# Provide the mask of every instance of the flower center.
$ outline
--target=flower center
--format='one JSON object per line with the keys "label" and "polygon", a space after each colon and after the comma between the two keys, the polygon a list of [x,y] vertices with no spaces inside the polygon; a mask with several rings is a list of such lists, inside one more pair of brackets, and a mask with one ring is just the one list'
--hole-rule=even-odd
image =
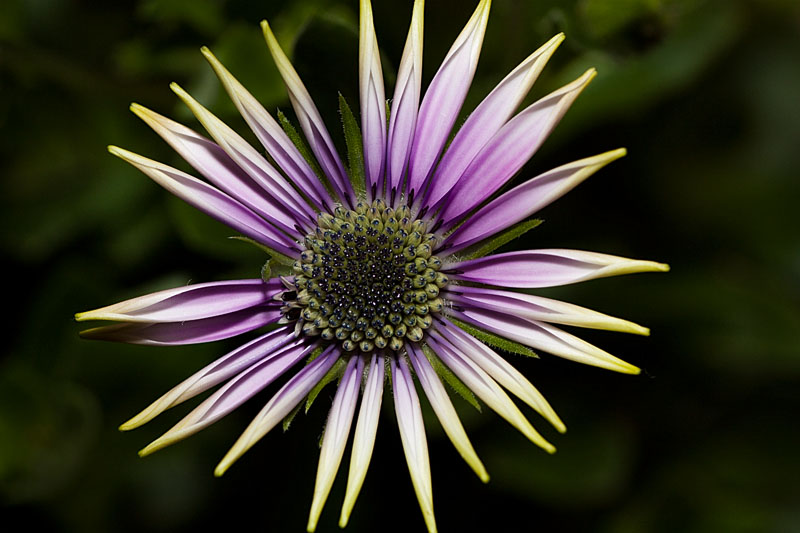
{"label": "flower center", "polygon": [[360,202],[353,211],[338,206],[332,215],[325,213],[319,214],[316,231],[306,237],[301,260],[294,263],[296,304],[286,317],[290,319],[297,319],[304,334],[339,341],[344,350],[368,352],[375,348],[401,350],[404,338],[418,343],[432,322],[432,314],[442,310],[444,304],[438,293],[447,283],[447,277],[439,272],[442,262],[438,257],[431,255],[435,238],[427,229],[426,221],[413,219],[407,205],[394,210],[379,199],[371,204]]}

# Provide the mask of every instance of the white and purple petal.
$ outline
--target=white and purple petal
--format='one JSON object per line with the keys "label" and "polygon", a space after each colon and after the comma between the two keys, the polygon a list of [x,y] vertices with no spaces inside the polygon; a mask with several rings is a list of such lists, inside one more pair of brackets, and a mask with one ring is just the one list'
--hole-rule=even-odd
{"label": "white and purple petal", "polygon": [[171,193],[203,212],[248,237],[289,257],[300,258],[297,243],[271,225],[248,208],[219,190],[183,172],[163,164],[115,146],[109,146],[109,152],[133,165]]}
{"label": "white and purple petal", "polygon": [[366,176],[367,200],[371,201],[378,197],[384,197],[384,185],[386,144],[387,140],[386,107],[384,87],[379,50],[373,22],[372,6],[370,0],[360,0],[359,57],[359,79],[361,126],[363,141],[363,151]]}
{"label": "white and purple petal", "polygon": [[481,149],[508,120],[520,105],[547,62],[564,38],[564,33],[559,33],[527,58],[500,82],[469,116],[448,147],[434,173],[430,187],[426,193],[423,207],[429,207],[437,204],[452,188]]}
{"label": "white and purple petal", "polygon": [[626,154],[626,149],[618,149],[606,153],[569,163],[535,177],[505,193],[482,207],[451,233],[444,238],[441,251],[437,251],[437,255],[444,257],[490,237],[521,221],[526,219],[550,203],[561,197],[602,167]]}
{"label": "white and purple petal", "polygon": [[504,287],[523,288],[539,288],[565,285],[598,278],[641,272],[664,272],[669,270],[668,265],[651,261],[630,259],[601,253],[561,249],[540,249],[505,253],[449,264],[443,271],[448,273],[455,280],[474,282]]}
{"label": "white and purple petal", "polygon": [[491,5],[491,0],[482,0],[452,46],[439,69],[428,87],[419,110],[410,157],[408,169],[408,182],[405,189],[416,205],[421,200],[423,189],[437,162],[460,111],[476,70]]}
{"label": "white and purple petal", "polygon": [[341,354],[340,348],[336,345],[330,345],[316,358],[290,379],[272,398],[254,419],[216,467],[215,475],[220,476],[240,457],[290,413],[325,375],[339,358]]}
{"label": "white and purple petal", "polygon": [[539,100],[519,113],[502,127],[483,147],[470,163],[458,181],[440,203],[442,209],[439,215],[445,229],[453,227],[462,217],[492,195],[517,173],[539,148],[579,94],[597,73],[594,69],[589,69],[583,76]]}

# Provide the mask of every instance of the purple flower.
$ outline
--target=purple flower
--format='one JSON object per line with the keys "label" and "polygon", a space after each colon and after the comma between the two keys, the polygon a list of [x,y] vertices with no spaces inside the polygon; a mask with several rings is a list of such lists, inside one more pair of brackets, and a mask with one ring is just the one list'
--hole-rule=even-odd
{"label": "purple flower", "polygon": [[666,265],[591,252],[557,249],[530,250],[488,255],[494,249],[538,224],[529,217],[626,152],[620,149],[572,162],[530,179],[501,195],[499,191],[528,161],[594,75],[594,70],[517,112],[534,81],[563,38],[560,33],[528,57],[495,88],[471,114],[446,147],[475,72],[491,3],[482,0],[445,58],[423,97],[421,90],[423,0],[417,0],[387,117],[386,96],[369,0],[362,0],[360,35],[360,130],[345,103],[343,115],[350,159],[345,167],[312,99],[265,21],[262,25],[267,44],[286,84],[304,139],[281,117],[278,123],[205,47],[203,51],[234,103],[269,155],[269,160],[177,85],[171,87],[202,123],[212,140],[135,103],[131,109],[197,170],[204,180],[115,146],[108,149],[165,188],[269,252],[262,278],[198,284],[167,290],[76,315],[78,320],[108,320],[116,323],[83,331],[83,337],[141,344],[174,345],[216,341],[264,328],[264,333],[203,368],[120,427],[124,430],[135,429],[169,408],[214,387],[220,386],[175,426],[140,452],[144,456],[209,426],[285,374],[292,373],[220,462],[215,472],[219,476],[273,427],[291,418],[302,401],[310,405],[323,385],[339,380],[325,430],[308,527],[313,532],[338,469],[354,422],[352,454],[340,525],[346,525],[368,468],[377,430],[384,383],[392,388],[397,421],[412,481],[429,531],[435,531],[429,460],[415,377],[457,451],[484,482],[489,476],[470,443],[443,384],[443,380],[473,403],[477,397],[549,453],[555,449],[536,431],[505,391],[512,393],[563,433],[565,426],[535,387],[492,348],[531,354],[531,348],[598,367],[634,374],[639,370],[553,324],[648,334],[647,328],[577,306],[513,290],[563,285],[617,274],[668,270]]}

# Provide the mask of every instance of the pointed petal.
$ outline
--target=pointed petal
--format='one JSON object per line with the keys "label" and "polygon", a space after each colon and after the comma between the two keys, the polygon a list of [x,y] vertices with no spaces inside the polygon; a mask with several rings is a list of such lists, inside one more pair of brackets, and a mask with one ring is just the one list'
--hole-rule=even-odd
{"label": "pointed petal", "polygon": [[602,167],[626,154],[626,149],[619,149],[564,165],[535,177],[497,198],[481,208],[464,223],[447,236],[442,244],[447,250],[436,254],[442,257],[453,253],[502,231],[512,225],[528,218],[542,208],[565,194]]}
{"label": "pointed petal", "polygon": [[342,203],[354,203],[354,192],[332,140],[312,99],[291,63],[279,45],[267,21],[262,21],[261,26],[270,52],[287,88],[291,102],[309,145]]}
{"label": "pointed petal", "polygon": [[471,444],[445,389],[442,383],[428,360],[418,347],[412,344],[407,344],[409,357],[419,381],[446,433],[455,447],[462,457],[484,483],[489,482],[489,476]]}
{"label": "pointed petal", "polygon": [[406,460],[408,465],[412,481],[429,533],[433,533],[437,531],[433,512],[432,489],[429,458],[426,438],[420,405],[407,364],[404,359],[392,355],[391,360],[392,379],[395,403],[395,410]]}
{"label": "pointed petal", "polygon": [[277,205],[281,205],[291,218],[307,230],[311,228],[316,217],[313,210],[296,190],[292,188],[274,167],[253,147],[226,124],[193,98],[175,82],[169,86],[177,96],[183,101],[218,144],[244,172],[248,174],[263,190],[263,194],[271,196],[275,200]]}
{"label": "pointed petal", "polygon": [[559,33],[527,58],[497,85],[497,86],[470,115],[458,132],[444,154],[434,174],[424,205],[431,206],[436,205],[450,190],[463,174],[469,164],[482,148],[500,129],[508,120],[519,106],[549,59],[564,38],[564,33]]}
{"label": "pointed petal", "polygon": [[331,211],[334,206],[332,199],[311,168],[278,123],[258,101],[222,64],[206,46],[201,51],[212,67],[228,93],[232,101],[253,132],[269,154],[297,187],[320,209],[323,205]]}
{"label": "pointed petal", "polygon": [[387,129],[385,92],[378,45],[373,23],[372,9],[370,0],[360,0],[359,62],[359,73],[361,126],[363,137],[363,147],[368,199],[371,200],[372,190],[377,190],[377,197],[383,197],[384,183],[384,158],[386,150]]}
{"label": "pointed petal", "polygon": [[373,353],[369,367],[369,372],[363,394],[355,431],[346,492],[340,518],[339,524],[342,528],[346,526],[351,512],[364,481],[373,451],[382,401],[384,377],[384,367],[383,358]]}
{"label": "pointed petal", "polygon": [[480,53],[491,4],[491,0],[481,0],[470,20],[455,41],[429,86],[423,99],[419,112],[409,164],[409,182],[406,190],[418,198],[442,151],[448,136],[457,118],[473,78]]}
{"label": "pointed petal", "polygon": [[327,498],[340,465],[355,410],[364,363],[360,356],[352,356],[349,361],[338,387],[328,419],[325,427],[313,497],[307,529],[310,533],[315,530],[321,512]]}
{"label": "pointed petal", "polygon": [[465,384],[469,388],[491,408],[527,437],[532,442],[549,453],[554,453],[556,449],[535,430],[513,402],[493,379],[483,370],[451,343],[441,336],[435,338],[432,333],[429,337],[429,344],[445,365],[459,377]]}
{"label": "pointed petal", "polygon": [[424,7],[424,0],[415,0],[411,23],[397,75],[389,122],[387,154],[387,197],[392,190],[397,191],[396,200],[399,200],[403,179],[407,169],[417,118],[421,93]]}
{"label": "pointed petal", "polygon": [[462,354],[466,356],[483,369],[488,375],[513,394],[522,400],[550,422],[559,432],[566,432],[566,427],[550,405],[543,396],[525,377],[503,358],[487,346],[445,319],[444,326],[432,334],[440,334],[461,350]]}
{"label": "pointed petal", "polygon": [[291,235],[298,240],[302,235],[294,228],[295,220],[283,210],[283,205],[264,193],[263,189],[248,176],[217,144],[188,128],[157,113],[137,104],[131,104],[131,110],[165,140],[168,144],[213,185]]}
{"label": "pointed petal", "polygon": [[521,293],[476,287],[458,286],[456,292],[447,291],[447,299],[467,307],[477,307],[506,313],[532,320],[589,328],[631,333],[642,335],[649,335],[649,329],[629,321],[607,315],[582,307],[556,300]]}
{"label": "pointed petal", "polygon": [[213,187],[187,174],[166,165],[114,146],[109,146],[109,151],[137,168],[167,190],[201,211],[248,237],[273,249],[289,257],[299,258],[299,252],[295,243],[246,207]]}
{"label": "pointed petal", "polygon": [[296,339],[290,344],[282,348],[246,369],[210,396],[167,432],[139,452],[139,456],[145,456],[186,438],[207,427],[228,414],[267,386],[307,355],[315,346],[302,339]]}
{"label": "pointed petal", "polygon": [[293,339],[293,327],[283,326],[264,335],[236,349],[213,362],[191,376],[162,396],[137,415],[121,425],[119,429],[125,431],[134,429],[148,422],[164,411],[189,399],[219,384],[246,368],[256,363],[284,346]]}
{"label": "pointed petal", "polygon": [[128,300],[88,312],[75,314],[76,321],[99,320],[108,320],[134,322],[172,322],[194,320],[227,314],[247,308],[270,303],[274,295],[284,290],[279,280],[272,280],[269,284],[260,279],[250,279],[203,283],[165,290]]}
{"label": "pointed petal", "polygon": [[668,265],[649,261],[631,259],[599,253],[560,249],[541,249],[504,253],[451,264],[447,266],[446,272],[452,272],[451,276],[456,279],[506,287],[525,288],[534,288],[560,286],[603,277],[642,272],[664,272],[669,270]]}
{"label": "pointed petal", "polygon": [[545,351],[554,355],[582,363],[623,373],[637,374],[641,371],[636,367],[621,360],[593,345],[546,323],[533,321],[507,314],[478,308],[466,308],[462,311],[452,310],[452,316],[486,330],[531,347]]}
{"label": "pointed petal", "polygon": [[532,156],[545,140],[575,99],[596,74],[595,69],[591,69],[578,79],[536,102],[518,114],[503,126],[480,151],[471,162],[458,181],[441,203],[443,209],[440,215],[445,227],[451,227],[464,215],[500,189]]}
{"label": "pointed petal", "polygon": [[215,470],[215,475],[220,476],[240,457],[285,417],[312,389],[334,364],[341,354],[339,348],[335,345],[331,345],[320,355],[289,380],[267,404],[251,423],[220,462]]}
{"label": "pointed petal", "polygon": [[178,345],[211,342],[239,335],[277,321],[281,318],[282,314],[279,306],[259,306],[227,314],[204,319],[178,322],[146,323],[123,322],[111,325],[88,329],[80,332],[81,338],[148,345]]}

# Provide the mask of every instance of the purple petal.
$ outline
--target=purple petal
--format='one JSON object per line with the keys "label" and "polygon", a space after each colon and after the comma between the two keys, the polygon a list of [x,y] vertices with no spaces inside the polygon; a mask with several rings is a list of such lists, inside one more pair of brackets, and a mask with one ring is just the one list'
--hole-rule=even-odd
{"label": "purple petal", "polygon": [[215,469],[215,475],[220,476],[243,454],[267,433],[295,408],[298,404],[325,375],[342,354],[337,345],[330,345],[326,350],[289,380],[257,415]]}
{"label": "purple petal", "polygon": [[395,410],[403,448],[414,488],[429,532],[435,532],[436,528],[433,510],[431,477],[427,443],[421,409],[412,378],[406,362],[403,358],[394,356],[390,357],[395,405]]}
{"label": "purple petal", "polygon": [[376,191],[379,197],[383,197],[384,183],[384,160],[386,149],[387,128],[386,123],[386,105],[379,49],[373,23],[372,7],[369,0],[360,0],[359,75],[361,122],[363,138],[363,149],[368,200],[372,200],[372,190]]}
{"label": "purple petal", "polygon": [[130,109],[165,140],[168,144],[213,185],[291,235],[298,240],[303,236],[295,229],[296,220],[286,212],[283,204],[274,200],[271,196],[264,194],[264,190],[251,179],[218,145],[184,126],[137,104],[132,104]]}
{"label": "purple petal", "polygon": [[446,299],[462,306],[482,308],[506,313],[532,320],[589,328],[600,329],[648,335],[648,329],[626,320],[613,317],[571,304],[533,295],[477,287],[457,286],[443,294]]}
{"label": "purple petal", "polygon": [[387,154],[387,196],[393,191],[397,191],[395,201],[399,200],[402,183],[407,169],[418,114],[421,91],[422,68],[423,20],[424,0],[415,0],[412,19],[399,68],[393,97],[389,123]]}
{"label": "purple petal", "polygon": [[332,140],[314,103],[291,63],[279,45],[267,21],[262,21],[261,26],[269,49],[287,88],[292,106],[311,149],[338,196],[342,202],[354,204],[354,192]]}
{"label": "purple petal", "polygon": [[557,356],[590,365],[625,373],[635,374],[639,373],[639,369],[580,339],[548,324],[529,320],[495,311],[478,308],[469,308],[462,311],[450,310],[452,316],[486,330],[533,348],[542,350]]}
{"label": "purple petal", "polygon": [[80,331],[81,336],[88,339],[120,342],[149,345],[178,345],[211,342],[239,335],[278,321],[283,316],[278,305],[250,308],[220,316],[198,320],[158,323],[137,323],[127,322]]}
{"label": "purple petal", "polygon": [[620,149],[567,164],[535,177],[504,194],[478,210],[463,224],[446,237],[442,245],[446,249],[438,256],[446,256],[489,237],[529,217],[545,206],[562,196],[605,165],[616,159],[625,155],[625,149]]}
{"label": "purple petal", "polygon": [[434,173],[430,187],[426,194],[425,206],[435,206],[450,190],[463,174],[469,164],[482,148],[506,122],[520,105],[550,57],[564,38],[561,32],[527,58],[505,78],[496,87],[470,115],[458,132],[444,154]]}
{"label": "purple petal", "polygon": [[490,0],[482,0],[465,27],[455,41],[429,86],[424,97],[419,111],[409,163],[409,179],[406,190],[418,199],[443,149],[448,136],[457,118],[473,78],[480,53],[491,4]]}
{"label": "purple petal", "polygon": [[531,157],[541,145],[581,91],[597,73],[591,69],[579,79],[541,99],[518,114],[501,128],[481,150],[470,163],[459,180],[441,203],[442,211],[439,216],[443,220],[445,229],[451,227],[464,215],[500,189]]}
{"label": "purple petal", "polygon": [[132,322],[176,322],[202,319],[231,313],[247,308],[269,303],[276,294],[284,289],[279,279],[273,279],[266,283],[260,279],[249,279],[204,283],[169,289],[132,299],[95,310],[76,314],[76,321],[95,320],[110,320]]}
{"label": "purple petal", "polygon": [[635,260],[599,253],[559,249],[543,249],[504,253],[451,264],[446,267],[446,272],[450,272],[453,279],[517,288],[534,288],[560,286],[592,279],[632,273],[670,270],[667,265],[650,261]]}
{"label": "purple petal", "polygon": [[263,188],[265,194],[272,196],[296,221],[308,231],[313,227],[316,219],[316,214],[298,192],[291,187],[280,173],[253,147],[232,129],[193,98],[176,83],[172,83],[170,87],[189,108],[218,144],[236,163],[241,169]]}
{"label": "purple petal", "polygon": [[293,334],[293,326],[283,326],[251,341],[213,362],[191,376],[165,394],[137,415],[122,425],[120,430],[130,430],[140,426],[151,420],[164,411],[189,399],[215,386],[263,359],[284,346],[295,338]]}
{"label": "purple petal", "polygon": [[289,178],[314,204],[318,208],[326,207],[329,211],[333,210],[334,204],[330,196],[312,169],[280,126],[251,93],[247,91],[217,59],[208,48],[203,47],[201,51],[217,74],[233,102],[258,139],[270,155]]}
{"label": "purple petal", "polygon": [[201,211],[250,238],[292,258],[299,258],[299,251],[295,242],[272,226],[245,206],[213,187],[191,176],[176,169],[111,145],[109,151],[137,168],[167,190]]}
{"label": "purple petal", "polygon": [[301,338],[273,353],[239,374],[206,399],[177,424],[138,453],[143,456],[147,455],[185,438],[207,427],[228,414],[267,386],[302,359],[313,349],[314,345]]}

